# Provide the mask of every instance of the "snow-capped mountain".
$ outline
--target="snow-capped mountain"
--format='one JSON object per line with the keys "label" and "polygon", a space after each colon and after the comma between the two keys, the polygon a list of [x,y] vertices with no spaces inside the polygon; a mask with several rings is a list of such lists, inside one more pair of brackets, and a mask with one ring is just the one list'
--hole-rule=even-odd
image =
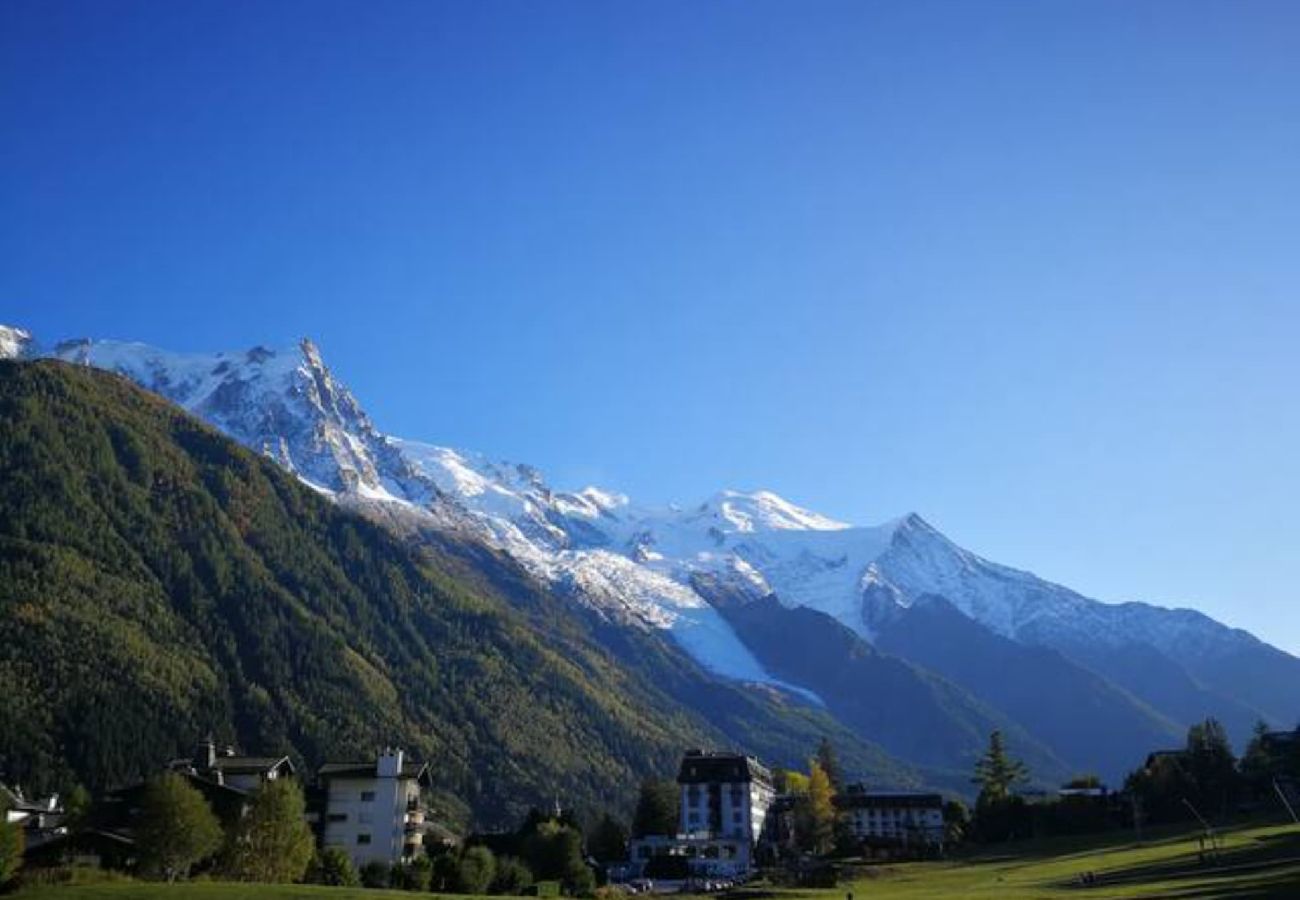
{"label": "snow-capped mountain", "polygon": [[[663,508],[644,506],[615,491],[592,487],[571,492],[552,487],[530,466],[386,435],[375,426],[349,391],[335,379],[310,340],[284,351],[259,347],[239,353],[176,354],[133,343],[79,340],[40,350],[25,331],[0,327],[0,356],[48,356],[118,372],[202,417],[247,446],[272,457],[314,488],[347,502],[388,506],[437,527],[463,530],[510,555],[534,576],[620,624],[665,631],[706,668],[728,679],[784,684],[765,670],[716,605],[719,585],[735,603],[775,596],[782,605],[823,612],[867,641],[913,606],[938,596],[998,636],[1057,650],[1094,666],[1135,646],[1175,661],[1198,683],[1244,671],[1300,674],[1300,661],[1196,612],[1136,604],[1106,605],[1022,571],[991,562],[959,547],[914,513],[874,526],[855,526],[806,510],[770,492],[723,491],[697,505]],[[1226,692],[1257,712],[1281,722],[1300,713],[1300,687],[1260,688],[1246,686]],[[1117,685],[1141,695],[1141,684],[1114,674]],[[698,588],[704,579],[710,584],[709,599]]]}

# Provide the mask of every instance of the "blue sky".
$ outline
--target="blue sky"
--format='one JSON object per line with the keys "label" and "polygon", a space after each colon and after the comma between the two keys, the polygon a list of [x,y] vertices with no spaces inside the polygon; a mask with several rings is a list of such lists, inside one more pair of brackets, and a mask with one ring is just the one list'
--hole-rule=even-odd
{"label": "blue sky", "polygon": [[1300,7],[1291,2],[694,2],[70,3],[12,0],[0,6],[0,317],[50,339],[82,335],[142,340],[176,349],[236,348],[312,336],[384,430],[533,462],[564,486],[600,481],[650,501],[694,501],[723,486],[773,489],[832,516],[869,523],[915,509],[965,546],[1101,597],[1192,605],[1299,652],[1297,513],[1300,495]]}

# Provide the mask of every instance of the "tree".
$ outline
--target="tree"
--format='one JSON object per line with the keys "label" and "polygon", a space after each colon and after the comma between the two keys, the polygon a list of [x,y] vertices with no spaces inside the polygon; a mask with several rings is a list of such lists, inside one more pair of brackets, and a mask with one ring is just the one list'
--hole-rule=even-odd
{"label": "tree", "polygon": [[21,825],[17,823],[8,823],[4,817],[5,810],[0,809],[0,887],[4,886],[15,876],[22,864],[25,840]]}
{"label": "tree", "polygon": [[404,866],[395,868],[391,874],[396,887],[415,892],[427,892],[431,887],[433,863],[427,855],[420,855]]}
{"label": "tree", "polygon": [[843,778],[842,769],[836,752],[829,739],[823,736],[816,752],[816,761],[829,779],[833,791],[837,794],[843,790]]}
{"label": "tree", "polygon": [[345,851],[337,847],[326,847],[317,854],[309,867],[307,880],[312,883],[330,886],[353,887],[359,885],[359,879],[350,857]]}
{"label": "tree", "polygon": [[1069,789],[1081,790],[1096,789],[1102,787],[1101,779],[1098,775],[1091,773],[1085,773],[1074,777],[1065,783],[1064,788]]}
{"label": "tree", "polygon": [[783,780],[784,786],[781,792],[794,795],[807,794],[809,787],[809,777],[801,772],[790,770],[785,770]]}
{"label": "tree", "polygon": [[524,862],[514,857],[502,856],[497,859],[496,874],[490,889],[491,893],[517,896],[521,895],[532,885],[534,881],[532,872]]}
{"label": "tree", "polygon": [[496,873],[496,862],[494,854],[485,846],[478,845],[467,848],[461,855],[457,873],[457,888],[459,892],[469,894],[485,894],[492,883]]}
{"label": "tree", "polygon": [[829,776],[817,760],[812,760],[807,791],[796,796],[794,811],[796,840],[802,849],[820,855],[829,852],[834,845],[836,819],[833,790]]}
{"label": "tree", "polygon": [[80,784],[76,784],[68,792],[63,804],[64,812],[63,823],[71,833],[82,830],[88,825],[92,806],[92,798],[88,790]]}
{"label": "tree", "polygon": [[145,788],[137,831],[137,843],[144,868],[171,882],[187,876],[194,865],[215,853],[221,845],[223,837],[221,826],[205,798],[181,775],[169,772],[149,781]]}
{"label": "tree", "polygon": [[628,833],[623,824],[614,819],[607,813],[602,817],[593,830],[588,840],[589,853],[598,861],[607,864],[626,860],[627,852]]}
{"label": "tree", "polygon": [[1225,729],[1216,719],[1210,718],[1189,728],[1185,755],[1187,769],[1196,786],[1196,796],[1192,798],[1204,816],[1213,813],[1223,816],[1230,812],[1238,791],[1236,761]]}
{"label": "tree", "polygon": [[574,895],[585,896],[593,892],[595,887],[594,875],[583,859],[581,834],[571,827],[554,822],[545,822],[538,826],[535,832],[526,839],[524,845],[524,856],[536,880],[559,880],[567,892]]}
{"label": "tree", "polygon": [[633,831],[636,836],[641,837],[652,835],[672,835],[677,833],[679,820],[679,794],[677,786],[672,781],[656,780],[646,780],[641,786],[633,823]]}
{"label": "tree", "polygon": [[238,824],[232,850],[231,873],[236,879],[264,883],[282,883],[298,881],[302,878],[313,856],[314,838],[305,820],[305,801],[301,787],[294,779],[276,779],[263,782],[252,795],[251,806]]}
{"label": "tree", "polygon": [[953,844],[960,843],[965,837],[971,821],[970,811],[962,801],[957,799],[945,801],[942,812],[945,834],[945,842]]}
{"label": "tree", "polygon": [[430,889],[435,892],[454,892],[458,890],[459,865],[459,855],[451,850],[446,850],[432,857],[432,866],[430,882]]}
{"label": "tree", "polygon": [[991,734],[989,748],[981,759],[977,761],[972,782],[980,786],[979,803],[985,804],[999,802],[1008,799],[1013,788],[1027,778],[1028,770],[1024,763],[1009,756],[1005,748],[1001,732],[995,729]]}
{"label": "tree", "polygon": [[385,888],[390,887],[391,877],[391,868],[388,864],[380,860],[372,860],[361,867],[359,876],[362,886],[369,888]]}

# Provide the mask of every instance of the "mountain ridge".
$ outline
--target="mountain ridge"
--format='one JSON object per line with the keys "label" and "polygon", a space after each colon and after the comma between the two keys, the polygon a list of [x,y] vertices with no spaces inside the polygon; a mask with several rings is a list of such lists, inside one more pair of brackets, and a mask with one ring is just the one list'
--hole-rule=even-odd
{"label": "mountain ridge", "polygon": [[[377,516],[418,518],[424,527],[469,535],[506,553],[534,577],[613,623],[665,632],[698,663],[724,678],[796,689],[768,671],[719,608],[695,589],[701,577],[739,597],[775,596],[782,604],[822,611],[869,642],[921,598],[939,594],[970,620],[1013,642],[1052,649],[1117,686],[1138,707],[1161,696],[1158,714],[1181,726],[1199,703],[1237,723],[1255,716],[1283,723],[1299,713],[1300,661],[1241,630],[1229,628],[1193,610],[1170,610],[1143,603],[1105,604],[1027,572],[989,561],[958,546],[914,512],[877,526],[853,526],[802,508],[770,492],[721,491],[696,506],[651,508],[609,489],[557,490],[533,467],[382,434],[328,369],[314,343],[287,352],[257,348],[244,354],[174,355],[140,345],[84,341],[39,351],[29,341],[24,351],[118,371],[214,423],[242,443],[271,456],[317,490],[346,504],[367,507]],[[1120,651],[1135,647],[1157,655],[1169,672],[1161,692],[1143,695]]]}

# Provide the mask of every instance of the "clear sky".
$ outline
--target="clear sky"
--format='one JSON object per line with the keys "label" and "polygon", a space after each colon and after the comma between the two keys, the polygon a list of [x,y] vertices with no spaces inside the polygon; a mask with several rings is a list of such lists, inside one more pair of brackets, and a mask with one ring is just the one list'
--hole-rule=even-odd
{"label": "clear sky", "polygon": [[176,349],[232,349],[311,336],[385,431],[535,463],[563,487],[596,481],[649,501],[697,501],[721,487],[769,488],[832,516],[869,524],[915,509],[965,547],[1102,597],[1195,606],[1300,653],[1300,51],[1300,3],[1284,2],[976,2],[396,2],[4,2],[0,8],[0,320],[25,325],[47,341],[75,335],[136,339]]}

